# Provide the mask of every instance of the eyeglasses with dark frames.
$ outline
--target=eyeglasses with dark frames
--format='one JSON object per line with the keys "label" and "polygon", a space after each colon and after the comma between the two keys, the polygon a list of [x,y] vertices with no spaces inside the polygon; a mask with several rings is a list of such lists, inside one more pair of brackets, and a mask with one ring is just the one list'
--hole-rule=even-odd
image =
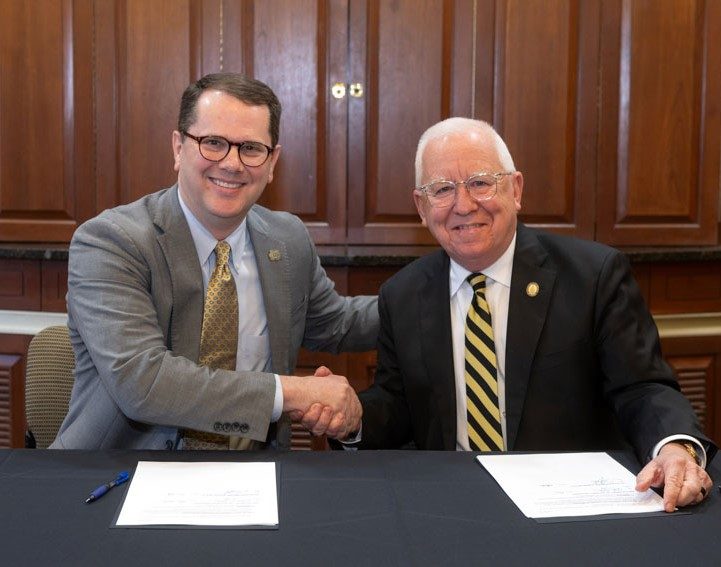
{"label": "eyeglasses with dark frames", "polygon": [[200,154],[204,158],[209,161],[216,162],[222,161],[229,153],[232,147],[237,147],[239,159],[245,166],[252,167],[256,167],[264,164],[274,149],[260,142],[252,141],[244,141],[233,143],[223,137],[214,135],[202,136],[195,136],[185,131],[181,131],[181,134],[197,142]]}
{"label": "eyeglasses with dark frames", "polygon": [[484,172],[476,172],[464,181],[436,180],[415,189],[418,192],[426,196],[431,206],[441,208],[451,206],[455,201],[457,194],[460,185],[464,185],[471,198],[478,202],[486,201],[491,199],[496,195],[498,182],[505,176],[510,175],[516,172],[500,172],[496,173]]}

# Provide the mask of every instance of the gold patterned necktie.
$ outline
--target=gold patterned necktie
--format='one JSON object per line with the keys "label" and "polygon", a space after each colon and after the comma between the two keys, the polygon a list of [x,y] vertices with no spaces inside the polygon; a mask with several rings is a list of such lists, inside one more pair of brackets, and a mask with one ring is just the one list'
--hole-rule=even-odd
{"label": "gold patterned necktie", "polygon": [[[216,263],[208,284],[205,300],[201,334],[199,364],[216,369],[235,370],[236,364],[238,333],[238,299],[236,285],[229,266],[231,247],[226,241],[219,241],[215,247]],[[184,448],[194,450],[221,450],[231,448],[242,448],[233,445],[233,438],[213,433],[191,430],[184,430]],[[239,437],[237,441],[249,441]]]}
{"label": "gold patterned necktie", "polygon": [[471,302],[466,320],[465,333],[465,375],[467,398],[467,415],[469,444],[472,451],[502,451],[504,447],[502,433],[498,398],[497,365],[491,316],[485,294],[486,286],[486,278],[485,274],[473,273],[467,279],[473,288],[474,296]]}
{"label": "gold patterned necktie", "polygon": [[215,248],[216,264],[208,284],[205,301],[201,337],[199,363],[217,369],[235,370],[236,366],[238,327],[238,297],[234,279],[229,266],[230,253],[231,249],[228,243],[224,241],[219,241]]}

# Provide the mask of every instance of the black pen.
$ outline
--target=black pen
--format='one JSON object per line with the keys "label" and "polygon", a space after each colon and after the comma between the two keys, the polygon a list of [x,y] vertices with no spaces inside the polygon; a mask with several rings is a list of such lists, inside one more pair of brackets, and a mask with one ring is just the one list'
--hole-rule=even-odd
{"label": "black pen", "polygon": [[129,476],[128,472],[120,472],[114,480],[108,483],[102,485],[94,490],[85,501],[85,503],[90,503],[100,498],[112,488],[121,484],[122,484],[128,480]]}

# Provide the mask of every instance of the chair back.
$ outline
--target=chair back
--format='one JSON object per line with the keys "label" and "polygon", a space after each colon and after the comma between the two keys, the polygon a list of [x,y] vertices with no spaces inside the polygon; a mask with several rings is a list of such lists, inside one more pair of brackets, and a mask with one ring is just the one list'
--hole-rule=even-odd
{"label": "chair back", "polygon": [[40,331],[30,342],[27,355],[25,383],[25,406],[26,418],[30,435],[26,434],[26,446],[32,446],[33,436],[36,448],[47,448],[53,441],[68,410],[70,396],[74,381],[73,372],[76,364],[67,326],[62,326],[50,326]]}

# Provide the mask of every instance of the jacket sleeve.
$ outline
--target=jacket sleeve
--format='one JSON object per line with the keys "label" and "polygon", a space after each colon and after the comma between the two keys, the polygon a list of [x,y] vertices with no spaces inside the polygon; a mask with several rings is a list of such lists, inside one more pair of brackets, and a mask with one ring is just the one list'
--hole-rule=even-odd
{"label": "jacket sleeve", "polygon": [[614,409],[624,433],[636,450],[637,456],[642,463],[650,460],[652,448],[662,439],[672,434],[686,434],[695,437],[707,447],[709,462],[717,449],[703,433],[690,403],[680,391],[672,369],[662,358],[658,331],[632,274],[628,261],[624,255],[614,251],[607,257],[600,274],[596,299],[594,334],[605,380],[604,391]]}

